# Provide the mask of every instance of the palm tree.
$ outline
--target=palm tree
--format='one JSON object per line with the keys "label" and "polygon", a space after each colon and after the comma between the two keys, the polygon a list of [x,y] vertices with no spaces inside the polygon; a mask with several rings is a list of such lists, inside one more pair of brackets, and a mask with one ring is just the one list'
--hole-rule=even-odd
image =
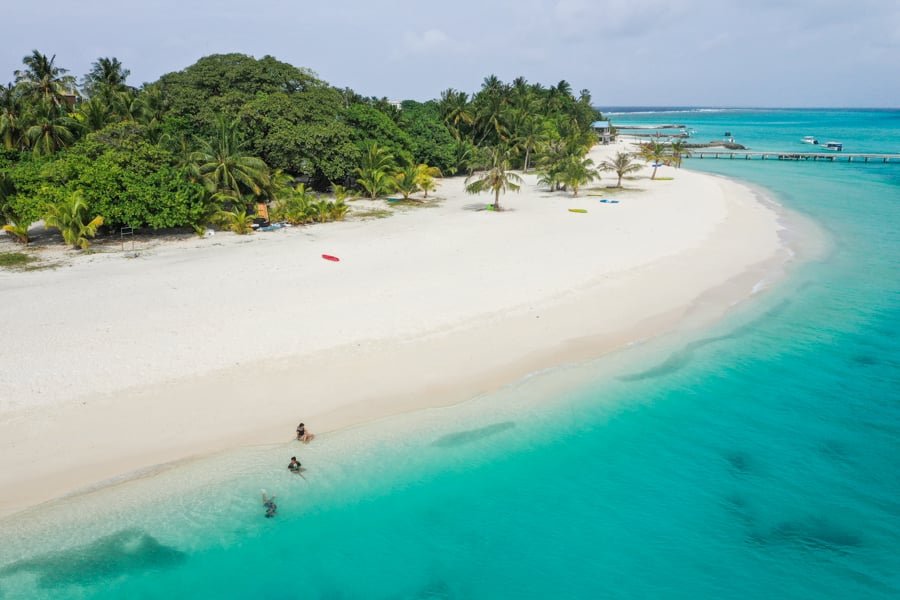
{"label": "palm tree", "polygon": [[89,238],[94,237],[99,227],[103,224],[104,220],[103,216],[96,216],[88,222],[90,210],[80,191],[70,192],[64,200],[50,206],[44,220],[47,227],[58,229],[62,235],[65,242],[75,248],[86,249],[90,246]]}
{"label": "palm tree", "polygon": [[538,162],[540,176],[538,183],[549,185],[550,191],[557,191],[564,182],[563,173],[568,162],[574,157],[581,157],[587,152],[579,147],[571,144],[564,140],[555,140],[544,147]]}
{"label": "palm tree", "polygon": [[334,203],[324,198],[316,200],[310,204],[310,213],[312,217],[312,220],[318,223],[324,223],[333,220],[333,209]]}
{"label": "palm tree", "polygon": [[142,103],[133,89],[126,88],[116,91],[103,93],[101,96],[108,99],[110,105],[121,120],[132,122],[137,122],[141,120],[143,108]]}
{"label": "palm tree", "polygon": [[681,168],[683,157],[691,157],[691,152],[687,147],[686,143],[682,140],[675,140],[670,144],[669,149],[675,165],[677,168]]}
{"label": "palm tree", "polygon": [[276,169],[270,173],[268,184],[265,191],[265,201],[274,201],[279,198],[291,195],[294,190],[294,177],[286,173],[281,169]]}
{"label": "palm tree", "polygon": [[639,171],[643,166],[633,161],[633,154],[622,152],[618,152],[613,159],[606,159],[600,164],[600,169],[604,171],[612,171],[616,173],[618,177],[616,188],[621,188],[622,178],[627,174]]}
{"label": "palm tree", "polygon": [[369,198],[374,199],[395,190],[396,183],[393,173],[396,169],[393,155],[386,149],[381,147],[376,143],[372,143],[367,146],[362,158],[362,165],[355,170],[358,176],[357,182],[365,191]]}
{"label": "palm tree", "polygon": [[150,128],[157,126],[161,123],[164,115],[168,109],[168,101],[161,88],[158,84],[152,84],[144,87],[139,93],[137,97],[138,107],[139,105],[138,121]]}
{"label": "palm tree", "polygon": [[333,202],[329,202],[330,208],[330,219],[332,220],[343,221],[349,212],[350,208],[345,201],[340,199]]}
{"label": "palm tree", "polygon": [[196,145],[196,139],[190,138],[182,131],[175,135],[164,134],[158,142],[172,153],[177,167],[183,171],[187,179],[193,183],[201,183],[202,179],[197,163],[194,162],[194,156],[197,150]]}
{"label": "palm tree", "polygon": [[548,89],[545,101],[547,109],[548,109],[552,112],[558,112],[571,98],[571,86],[566,80],[561,80],[557,86],[552,86]]}
{"label": "palm tree", "polygon": [[561,183],[560,178],[562,174],[550,171],[545,172],[540,172],[537,182],[540,185],[546,185],[550,192],[554,192]]}
{"label": "palm tree", "polygon": [[428,192],[436,189],[434,178],[443,176],[439,168],[422,163],[416,166],[416,173],[415,177],[420,189],[424,191],[424,198],[427,198]]}
{"label": "palm tree", "polygon": [[505,90],[505,85],[496,75],[492,74],[483,79],[481,92],[488,95],[501,95]]}
{"label": "palm tree", "polygon": [[314,215],[313,205],[316,200],[316,195],[307,190],[305,184],[300,183],[288,193],[280,195],[274,206],[273,213],[276,219],[286,221],[293,225],[300,225],[312,222]]}
{"label": "palm tree", "polygon": [[20,91],[10,82],[6,87],[0,87],[0,139],[2,139],[3,147],[9,151],[18,147],[22,136],[21,123],[22,107]]}
{"label": "palm tree", "polygon": [[474,117],[468,99],[468,94],[450,88],[441,93],[441,97],[439,103],[439,109],[445,124],[450,130],[456,140],[460,140],[462,127],[474,124]]}
{"label": "palm tree", "polygon": [[93,63],[89,72],[83,79],[83,86],[91,97],[99,93],[112,92],[119,92],[126,88],[126,79],[130,75],[130,71],[124,68],[121,62],[116,58],[100,57]]}
{"label": "palm tree", "polygon": [[222,198],[230,198],[234,200],[241,200],[242,190],[246,190],[256,196],[261,196],[269,184],[268,168],[262,159],[244,154],[245,143],[238,130],[236,121],[220,119],[217,125],[216,138],[212,141],[201,141],[201,149],[191,153],[191,160],[197,173],[209,191]]}
{"label": "palm tree", "polygon": [[93,132],[102,129],[111,123],[114,118],[113,112],[107,103],[101,96],[96,96],[87,101],[82,102],[79,106],[77,111],[75,117],[88,131]]}
{"label": "palm tree", "polygon": [[655,176],[658,168],[664,160],[666,160],[668,156],[665,146],[660,143],[651,141],[640,146],[640,155],[645,161],[652,162],[653,170],[651,180],[655,179]]}
{"label": "palm tree", "polygon": [[508,137],[508,130],[505,116],[506,98],[498,93],[488,95],[477,104],[475,116],[475,130],[481,133],[477,143],[479,145],[483,144],[488,137],[493,136],[497,142],[505,141]]}
{"label": "palm tree", "polygon": [[68,70],[55,66],[55,55],[50,58],[34,49],[32,54],[23,58],[24,70],[15,70],[16,83],[22,87],[26,95],[37,101],[49,102],[57,106],[63,105],[65,96],[73,93],[75,89],[75,78],[66,74]]}
{"label": "palm tree", "polygon": [[517,122],[515,127],[514,142],[515,146],[524,152],[524,163],[523,172],[527,173],[530,165],[530,159],[531,155],[537,147],[541,138],[541,127],[538,119],[530,115],[517,112]]}
{"label": "palm tree", "polygon": [[31,224],[24,221],[17,221],[13,220],[2,226],[2,230],[13,236],[17,242],[22,243],[27,247],[30,240],[29,231]]}
{"label": "palm tree", "polygon": [[346,200],[350,198],[350,190],[346,187],[342,185],[332,183],[332,193],[334,196],[336,202],[341,203],[345,202]]}
{"label": "palm tree", "polygon": [[395,173],[394,177],[396,190],[401,194],[404,200],[408,200],[411,195],[420,189],[419,183],[418,170],[417,166],[413,164],[402,168]]}
{"label": "palm tree", "polygon": [[450,175],[454,175],[459,172],[465,171],[471,174],[471,165],[475,148],[470,142],[463,140],[457,140],[452,149],[453,157],[452,162],[452,166],[449,170]]}
{"label": "palm tree", "polygon": [[588,158],[578,158],[574,155],[566,164],[562,174],[562,181],[573,189],[573,196],[577,197],[579,188],[583,185],[591,182],[597,179],[599,175],[596,170],[593,160]]}
{"label": "palm tree", "polygon": [[230,230],[239,235],[245,235],[253,232],[252,226],[256,214],[247,211],[246,207],[240,206],[235,206],[230,211],[222,210],[219,214],[220,219],[227,225]]}
{"label": "palm tree", "polygon": [[512,191],[519,191],[523,179],[510,170],[509,152],[498,147],[494,147],[487,150],[484,156],[485,162],[485,170],[476,172],[465,179],[466,191],[471,194],[475,194],[490,190],[494,195],[493,210],[500,210],[499,200],[501,192]]}
{"label": "palm tree", "polygon": [[34,155],[48,155],[71,144],[75,138],[75,133],[78,123],[64,112],[62,108],[49,102],[39,102],[32,116],[31,125],[24,131],[24,139],[31,148]]}

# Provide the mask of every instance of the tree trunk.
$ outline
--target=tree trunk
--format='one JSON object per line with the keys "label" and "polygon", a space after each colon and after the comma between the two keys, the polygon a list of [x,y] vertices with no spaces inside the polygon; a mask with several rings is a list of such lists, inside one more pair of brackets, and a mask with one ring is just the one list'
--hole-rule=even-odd
{"label": "tree trunk", "polygon": [[618,177],[617,186],[616,186],[617,188],[621,188],[622,174],[619,174]]}
{"label": "tree trunk", "polygon": [[654,180],[657,172],[658,167],[654,166],[653,169],[653,171],[651,176],[651,180]]}
{"label": "tree trunk", "polygon": [[498,189],[495,189],[495,193],[494,210],[496,211],[500,209],[499,201],[500,193],[500,188],[496,188]]}
{"label": "tree trunk", "polygon": [[529,162],[530,148],[526,148],[525,162],[524,165],[524,173],[527,173],[528,171]]}

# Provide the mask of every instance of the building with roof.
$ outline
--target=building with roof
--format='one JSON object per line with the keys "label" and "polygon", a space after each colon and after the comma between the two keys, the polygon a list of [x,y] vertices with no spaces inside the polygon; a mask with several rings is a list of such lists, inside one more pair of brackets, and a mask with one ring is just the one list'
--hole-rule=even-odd
{"label": "building with roof", "polygon": [[603,144],[609,144],[614,138],[610,121],[606,120],[602,120],[600,121],[596,121],[591,124],[592,129],[598,134],[599,138]]}

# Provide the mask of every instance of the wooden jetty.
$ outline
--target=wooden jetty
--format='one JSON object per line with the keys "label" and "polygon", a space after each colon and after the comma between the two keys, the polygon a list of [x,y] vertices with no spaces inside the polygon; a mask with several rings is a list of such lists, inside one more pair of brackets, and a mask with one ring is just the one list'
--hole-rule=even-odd
{"label": "wooden jetty", "polygon": [[740,159],[749,160],[753,159],[766,160],[799,161],[852,162],[867,163],[871,162],[882,163],[900,163],[900,154],[877,154],[834,152],[794,152],[772,151],[735,151],[711,149],[705,150],[691,150],[691,155],[684,158],[707,159]]}
{"label": "wooden jetty", "polygon": [[689,138],[688,128],[684,125],[676,124],[663,124],[661,125],[615,125],[615,129],[619,134],[637,138]]}

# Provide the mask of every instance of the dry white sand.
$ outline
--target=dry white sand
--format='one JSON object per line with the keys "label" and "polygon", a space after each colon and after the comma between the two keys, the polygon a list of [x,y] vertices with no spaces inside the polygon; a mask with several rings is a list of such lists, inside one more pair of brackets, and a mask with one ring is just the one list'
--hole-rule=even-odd
{"label": "dry white sand", "polygon": [[[471,210],[490,201],[489,195],[466,195],[462,178],[445,179],[439,188],[437,206],[399,209],[390,218],[352,221],[241,236],[221,232],[210,238],[139,246],[137,259],[113,252],[71,257],[64,268],[32,272],[0,272],[0,516],[99,481],[152,465],[240,445],[289,439],[299,419],[320,433],[401,411],[461,401],[513,381],[537,369],[596,356],[674,326],[701,303],[717,315],[749,293],[772,265],[786,260],[778,212],[749,189],[726,179],[669,168],[659,170],[672,181],[649,181],[649,167],[614,196],[620,204],[602,204],[597,196],[616,180],[610,173],[579,197],[539,189],[530,173],[521,192],[503,195],[504,213]],[[625,145],[598,147],[591,153],[597,162]],[[323,252],[341,257],[339,264],[321,259]],[[587,214],[571,213],[567,208],[586,208]]]}

